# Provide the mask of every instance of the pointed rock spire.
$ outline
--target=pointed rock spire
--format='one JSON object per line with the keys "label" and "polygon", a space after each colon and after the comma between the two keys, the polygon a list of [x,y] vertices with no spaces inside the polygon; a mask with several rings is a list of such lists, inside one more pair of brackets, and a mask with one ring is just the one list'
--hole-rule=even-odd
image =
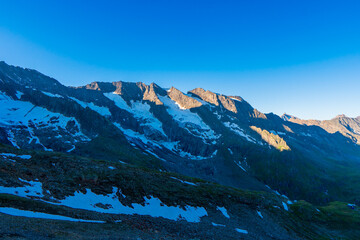
{"label": "pointed rock spire", "polygon": [[202,106],[202,103],[201,103],[197,100],[184,94],[180,91],[177,89],[173,87],[171,87],[171,88],[168,92],[169,97],[178,104],[181,108],[185,109],[189,109],[198,107]]}

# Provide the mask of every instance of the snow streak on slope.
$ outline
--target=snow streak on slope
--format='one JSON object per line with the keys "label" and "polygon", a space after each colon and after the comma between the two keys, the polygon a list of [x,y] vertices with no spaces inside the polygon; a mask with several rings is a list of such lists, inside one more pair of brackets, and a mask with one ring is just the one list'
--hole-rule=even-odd
{"label": "snow streak on slope", "polygon": [[150,112],[150,105],[145,102],[135,101],[137,102],[131,101],[131,106],[129,106],[121,96],[115,93],[104,93],[105,96],[114,102],[116,106],[133,114],[135,118],[139,120],[140,121],[142,126],[148,126],[160,132],[162,135],[167,136],[164,132],[162,127],[162,123]]}
{"label": "snow streak on slope", "polygon": [[19,216],[24,217],[35,218],[46,219],[59,220],[68,221],[79,222],[98,223],[105,223],[104,221],[90,220],[78,219],[64,216],[51,214],[39,212],[31,211],[24,210],[6,207],[0,207],[0,212],[6,214],[14,216]]}
{"label": "snow streak on slope", "polygon": [[244,130],[240,128],[237,124],[229,122],[223,122],[224,126],[225,126],[238,135],[244,138],[248,141],[254,143],[258,143],[254,138],[244,132]]}
{"label": "snow streak on slope", "polygon": [[58,94],[53,94],[48,92],[42,91],[42,93],[50,97],[62,98],[64,97]]}
{"label": "snow streak on slope", "polygon": [[[167,108],[168,113],[179,123],[179,125],[187,130],[195,136],[201,137],[205,140],[214,140],[218,139],[221,135],[217,135],[208,125],[207,126],[198,114],[194,113],[187,109],[181,109],[178,104],[177,104],[167,96],[158,96],[159,98],[164,104]],[[213,144],[215,143],[217,142],[213,142]]]}
{"label": "snow streak on slope", "polygon": [[71,99],[76,102],[84,108],[88,107],[92,110],[99,113],[100,115],[105,116],[111,116],[111,114],[108,108],[104,107],[101,107],[96,105],[92,102],[87,102],[81,101],[73,97],[68,97]]}

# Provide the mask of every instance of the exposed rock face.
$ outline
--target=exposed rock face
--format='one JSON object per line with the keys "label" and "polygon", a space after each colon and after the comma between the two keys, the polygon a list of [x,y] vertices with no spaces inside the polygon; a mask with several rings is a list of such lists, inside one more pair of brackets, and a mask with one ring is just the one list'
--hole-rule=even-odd
{"label": "exposed rock face", "polygon": [[354,143],[360,144],[360,121],[359,117],[357,118],[350,118],[345,115],[339,115],[334,118],[330,120],[318,121],[320,120],[304,120],[288,115],[284,114],[282,117],[284,120],[295,123],[310,126],[317,126],[322,128],[328,132],[330,133],[334,133],[339,132],[346,137],[350,138]]}
{"label": "exposed rock face", "polygon": [[115,91],[116,87],[112,83],[98,82],[93,82],[89,84],[88,84],[84,87],[85,89],[94,90],[98,91],[111,92]]}
{"label": "exposed rock face", "polygon": [[257,118],[267,119],[266,115],[265,114],[261,112],[256,109],[254,109],[253,112],[252,117]]}
{"label": "exposed rock face", "polygon": [[151,102],[153,102],[157,105],[163,105],[163,104],[160,100],[157,95],[157,92],[161,94],[160,95],[164,94],[164,93],[158,86],[153,83],[149,86],[148,86],[144,84],[144,91],[145,89],[143,96],[143,100],[147,100]]}
{"label": "exposed rock face", "polygon": [[205,90],[201,88],[197,88],[189,92],[190,93],[200,98],[205,101],[215,105],[216,106],[222,106],[226,109],[234,113],[237,113],[237,109],[235,104],[233,100],[230,97],[222,95],[217,94],[210,91],[205,91]]}
{"label": "exposed rock face", "polygon": [[280,137],[279,136],[269,132],[266,130],[262,130],[262,129],[255,126],[251,126],[251,129],[257,132],[262,138],[265,141],[270,145],[281,151],[286,150],[290,150],[290,149],[286,142]]}
{"label": "exposed rock face", "polygon": [[205,90],[201,88],[197,88],[188,92],[197,96],[203,100],[212,104],[219,106],[219,102],[216,94],[210,91],[205,91]]}
{"label": "exposed rock face", "polygon": [[128,103],[132,100],[135,101],[146,100],[154,103],[157,105],[164,105],[159,99],[157,95],[158,94],[162,96],[166,95],[166,91],[157,85],[153,83],[149,85],[147,85],[141,82],[134,83],[118,81],[118,82],[107,83],[105,82],[94,82],[85,86],[79,88],[82,88],[99,91],[107,93],[112,92],[122,96]]}
{"label": "exposed rock face", "polygon": [[171,99],[181,106],[181,108],[185,109],[189,109],[199,107],[203,105],[197,100],[188,96],[187,96],[177,89],[173,87],[169,90],[168,94]]}
{"label": "exposed rock face", "polygon": [[222,95],[218,95],[218,98],[223,106],[224,106],[224,108],[232,112],[237,113],[237,109],[233,100],[230,98],[226,96]]}

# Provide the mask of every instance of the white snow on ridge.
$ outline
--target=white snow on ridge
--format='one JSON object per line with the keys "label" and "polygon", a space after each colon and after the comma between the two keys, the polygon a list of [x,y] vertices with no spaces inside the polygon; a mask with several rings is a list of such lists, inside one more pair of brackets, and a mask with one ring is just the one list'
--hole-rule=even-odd
{"label": "white snow on ridge", "polygon": [[100,115],[105,116],[111,116],[111,114],[108,108],[106,107],[101,107],[96,105],[92,102],[85,102],[77,99],[73,97],[68,97],[71,99],[76,102],[84,108],[88,107],[92,110],[99,113]]}
{"label": "white snow on ridge", "polygon": [[180,126],[188,130],[193,135],[201,137],[205,139],[210,139],[212,140],[217,139],[221,136],[218,135],[206,124],[204,122],[198,114],[192,112],[188,109],[181,109],[177,103],[172,100],[167,96],[158,96],[159,98],[164,104],[167,108],[167,112],[178,122]]}
{"label": "white snow on ridge", "polygon": [[70,221],[79,222],[98,223],[106,223],[103,221],[91,220],[77,219],[69,217],[58,215],[51,214],[39,212],[24,210],[7,207],[0,207],[0,213],[8,214],[8,215],[25,217],[34,218],[48,219],[57,220]]}
{"label": "white snow on ridge", "polygon": [[242,102],[242,101],[236,98],[232,98],[231,96],[231,99],[235,101]]}
{"label": "white snow on ridge", "polygon": [[135,101],[137,102],[131,101],[131,108],[120,95],[115,93],[104,93],[104,97],[105,96],[114,102],[116,106],[129,112],[133,114],[136,119],[142,120],[141,125],[145,126],[143,125],[149,126],[158,131],[165,136],[166,136],[162,128],[162,124],[150,111],[150,105],[145,102]]}

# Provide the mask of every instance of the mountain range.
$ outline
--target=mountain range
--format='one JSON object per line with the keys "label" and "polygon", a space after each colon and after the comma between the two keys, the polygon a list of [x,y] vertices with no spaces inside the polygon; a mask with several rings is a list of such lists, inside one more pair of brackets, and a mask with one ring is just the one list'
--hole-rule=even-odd
{"label": "mountain range", "polygon": [[[360,117],[352,118],[341,115],[327,121],[305,120],[286,114],[279,116],[272,113],[265,114],[254,108],[240,96],[227,96],[201,88],[197,88],[185,93],[173,87],[166,89],[154,83],[148,85],[141,82],[94,82],[78,87],[66,87],[56,80],[34,70],[12,66],[0,61],[0,141],[1,145],[0,164],[0,209],[10,208],[85,219],[106,221],[114,225],[116,221],[124,221],[123,231],[130,237],[140,235],[145,239],[161,238],[178,239],[240,239],[355,239],[360,233],[360,216],[356,205],[360,203]],[[162,207],[174,208],[182,214],[182,222],[165,214],[168,210],[147,210],[143,207],[155,205],[159,202]],[[21,231],[22,236],[29,237],[37,231]],[[110,196],[119,197],[117,203],[110,201]],[[75,204],[86,196],[89,202]],[[124,211],[116,211],[116,204],[120,204]],[[114,233],[106,229],[109,240]],[[75,231],[63,238],[74,237]],[[105,231],[102,225],[96,227],[100,231]],[[28,193],[17,190],[26,187]],[[16,221],[7,216],[7,222]],[[100,199],[90,204],[96,196]],[[47,234],[55,234],[49,228]],[[216,229],[207,233],[209,228]],[[244,223],[244,216],[249,220]],[[230,226],[233,231],[227,231]]]}

